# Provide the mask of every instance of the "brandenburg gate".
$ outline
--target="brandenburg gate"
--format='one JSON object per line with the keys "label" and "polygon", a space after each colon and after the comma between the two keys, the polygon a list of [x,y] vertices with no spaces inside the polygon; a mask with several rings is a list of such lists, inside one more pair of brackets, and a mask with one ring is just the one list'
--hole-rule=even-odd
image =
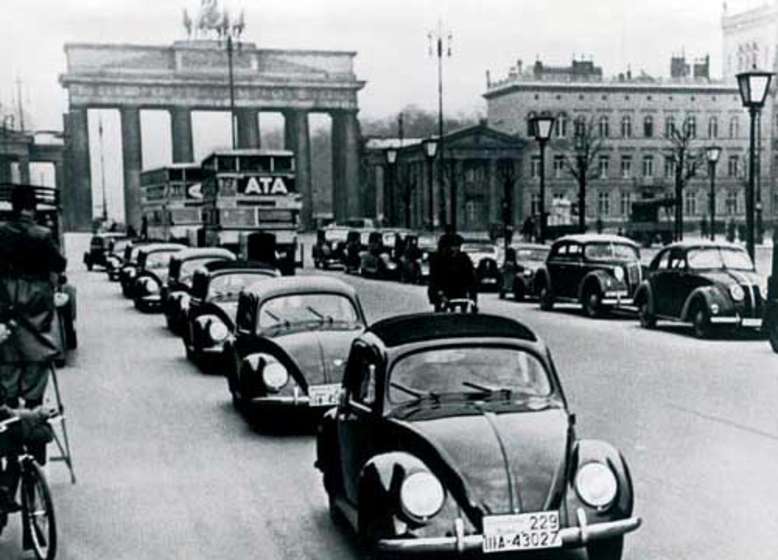
{"label": "brandenburg gate", "polygon": [[[89,229],[92,218],[92,200],[88,122],[88,109],[118,109],[121,117],[126,221],[137,229],[140,223],[140,175],[142,163],[140,110],[162,109],[170,112],[173,162],[193,162],[192,111],[229,110],[228,52],[223,42],[209,39],[178,41],[169,46],[155,46],[70,43],[65,45],[67,71],[59,77],[69,96],[69,110],[65,117],[66,156],[69,162],[68,180],[63,187],[64,220],[69,229]],[[335,51],[258,49],[254,43],[242,42],[232,50],[234,78],[234,102],[239,149],[260,147],[259,112],[265,111],[281,112],[285,119],[285,147],[295,152],[298,188],[304,198],[303,224],[311,226],[313,205],[308,112],[328,113],[332,120],[333,209],[336,219],[361,215],[358,166],[359,136],[357,92],[366,84],[355,77],[353,66],[354,52]]]}

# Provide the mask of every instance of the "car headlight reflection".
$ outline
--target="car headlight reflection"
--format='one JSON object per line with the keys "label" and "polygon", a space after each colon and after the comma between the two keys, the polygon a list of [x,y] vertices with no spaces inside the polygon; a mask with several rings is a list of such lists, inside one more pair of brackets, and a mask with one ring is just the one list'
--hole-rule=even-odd
{"label": "car headlight reflection", "polygon": [[734,301],[738,302],[743,300],[745,296],[745,293],[742,287],[738,284],[734,284],[729,288],[730,295]]}
{"label": "car headlight reflection", "polygon": [[425,471],[419,471],[411,474],[405,478],[400,489],[400,500],[403,510],[413,518],[423,521],[435,516],[443,507],[446,495],[443,487],[438,479],[430,473]]}
{"label": "car headlight reflection", "polygon": [[215,342],[221,342],[225,340],[229,334],[229,330],[226,325],[222,322],[218,320],[213,320],[208,327],[208,333],[210,338]]}
{"label": "car headlight reflection", "polygon": [[592,462],[584,465],[579,468],[575,479],[575,488],[578,495],[583,502],[592,507],[599,509],[604,508],[613,502],[616,496],[618,488],[618,483],[614,474],[610,468],[602,463],[596,462]]}
{"label": "car headlight reflection", "polygon": [[289,379],[289,375],[287,369],[281,364],[277,362],[270,362],[265,365],[262,372],[262,381],[270,391],[278,391],[288,383]]}
{"label": "car headlight reflection", "polygon": [[619,282],[623,282],[623,281],[625,277],[624,269],[621,267],[616,267],[614,270],[614,275],[615,279]]}

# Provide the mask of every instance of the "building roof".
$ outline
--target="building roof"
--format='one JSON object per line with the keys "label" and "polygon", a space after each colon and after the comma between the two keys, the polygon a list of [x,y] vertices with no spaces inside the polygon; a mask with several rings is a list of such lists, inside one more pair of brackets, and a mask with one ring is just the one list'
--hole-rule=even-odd
{"label": "building roof", "polygon": [[381,150],[389,148],[403,148],[412,145],[420,144],[424,139],[418,138],[369,138],[365,145],[366,149],[371,150]]}

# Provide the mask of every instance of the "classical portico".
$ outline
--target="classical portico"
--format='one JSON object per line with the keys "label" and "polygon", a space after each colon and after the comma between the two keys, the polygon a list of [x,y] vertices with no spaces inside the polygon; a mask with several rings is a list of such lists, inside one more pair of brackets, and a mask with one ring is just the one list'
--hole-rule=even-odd
{"label": "classical portico", "polygon": [[[87,228],[91,222],[91,184],[89,159],[88,110],[112,108],[120,110],[123,151],[126,222],[138,228],[140,220],[140,172],[142,168],[140,110],[163,109],[170,112],[173,162],[193,162],[192,111],[229,110],[228,53],[224,44],[216,40],[176,41],[172,46],[150,46],[95,44],[66,44],[67,72],[60,76],[60,82],[69,93],[69,110],[66,119],[70,182],[63,197],[66,223],[76,229]],[[304,200],[303,224],[311,226],[313,207],[308,114],[312,112],[327,113],[332,116],[333,204],[336,219],[362,214],[359,192],[359,137],[357,92],[365,85],[355,77],[353,66],[354,52],[335,51],[259,49],[252,43],[241,43],[233,49],[235,113],[238,147],[251,148],[260,146],[260,112],[265,111],[281,112],[285,118],[285,146],[295,152],[297,165],[297,183]]]}

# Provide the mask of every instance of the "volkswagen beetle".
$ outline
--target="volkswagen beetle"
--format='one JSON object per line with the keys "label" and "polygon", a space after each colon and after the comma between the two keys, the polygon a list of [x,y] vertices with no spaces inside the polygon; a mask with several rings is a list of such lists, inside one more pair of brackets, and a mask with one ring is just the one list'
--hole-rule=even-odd
{"label": "volkswagen beetle", "polygon": [[250,413],[256,418],[280,408],[303,408],[319,414],[338,401],[344,367],[351,342],[363,330],[365,323],[362,307],[354,289],[342,281],[331,277],[307,276],[293,279],[287,278],[274,279],[251,286],[241,296],[238,307],[235,337],[224,346],[228,386],[236,407]]}
{"label": "volkswagen beetle", "polygon": [[473,264],[478,279],[479,289],[484,290],[498,290],[501,277],[500,271],[497,263],[498,257],[498,251],[496,245],[485,241],[469,241],[462,244],[462,252],[469,256]]}
{"label": "volkswagen beetle", "polygon": [[84,253],[83,260],[85,267],[90,271],[96,266],[104,267],[107,271],[108,268],[109,258],[115,265],[116,261],[115,251],[117,250],[117,243],[123,244],[130,240],[125,233],[111,232],[96,233],[91,239],[89,250]]}
{"label": "volkswagen beetle", "polygon": [[134,305],[138,310],[144,312],[159,311],[162,307],[162,290],[167,280],[167,276],[170,260],[174,254],[187,248],[183,245],[174,243],[155,243],[142,248],[138,255],[135,279],[130,290],[130,295],[133,299]]}
{"label": "volkswagen beetle", "polygon": [[138,257],[142,248],[152,245],[153,243],[146,241],[133,241],[125,246],[122,258],[117,268],[108,269],[109,279],[113,280],[115,275],[116,279],[120,282],[122,293],[126,298],[132,298],[131,292],[135,279],[137,275]]}
{"label": "volkswagen beetle", "polygon": [[454,315],[427,313],[394,317],[375,323],[354,341],[348,358],[340,404],[324,415],[317,434],[316,466],[321,470],[332,514],[350,523],[368,549],[378,556],[439,552],[454,556],[466,553],[480,554],[585,547],[591,560],[613,560],[621,557],[624,535],[638,528],[641,520],[633,515],[633,490],[627,464],[617,449],[600,440],[580,439],[548,349],[527,326],[509,318],[482,314]]}
{"label": "volkswagen beetle", "polygon": [[544,266],[550,248],[544,245],[524,243],[518,243],[508,247],[505,253],[504,261],[501,267],[501,277],[498,297],[503,298],[508,294],[513,294],[515,301],[522,301],[527,297],[533,295],[534,278],[537,270]]}

